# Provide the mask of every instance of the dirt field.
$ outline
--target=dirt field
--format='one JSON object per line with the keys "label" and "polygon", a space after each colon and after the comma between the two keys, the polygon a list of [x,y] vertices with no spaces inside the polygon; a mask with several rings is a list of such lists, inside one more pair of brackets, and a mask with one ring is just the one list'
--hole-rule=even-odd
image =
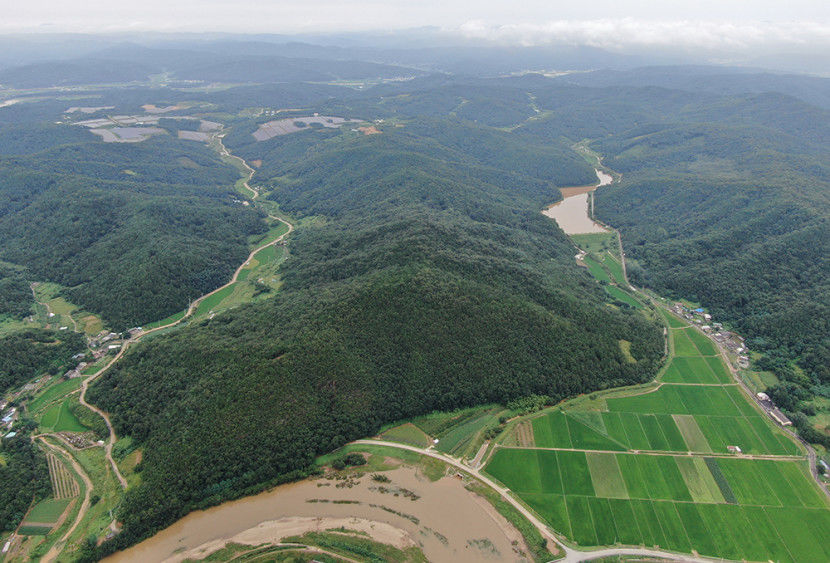
{"label": "dirt field", "polygon": [[[257,141],[264,141],[274,137],[298,132],[307,129],[313,122],[328,128],[335,128],[345,123],[351,122],[357,120],[348,120],[340,117],[322,116],[314,116],[312,117],[300,117],[283,119],[271,121],[260,125],[258,129],[252,134]],[[305,125],[297,127],[296,123],[301,123]]]}
{"label": "dirt field", "polygon": [[106,559],[113,562],[142,561],[178,561],[198,553],[203,555],[220,548],[230,541],[253,544],[279,541],[283,537],[304,531],[337,527],[345,519],[345,528],[362,529],[378,540],[399,546],[418,545],[430,561],[479,561],[486,559],[509,561],[523,561],[512,544],[523,545],[519,532],[478,496],[466,490],[460,479],[448,476],[432,483],[410,466],[383,472],[392,482],[377,483],[367,475],[349,481],[321,478],[282,486],[265,493],[192,514],[143,543]]}

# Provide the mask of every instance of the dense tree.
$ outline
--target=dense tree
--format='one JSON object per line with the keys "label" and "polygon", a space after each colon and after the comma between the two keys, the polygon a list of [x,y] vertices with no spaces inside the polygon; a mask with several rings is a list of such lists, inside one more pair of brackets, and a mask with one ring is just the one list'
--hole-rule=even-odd
{"label": "dense tree", "polygon": [[70,357],[86,349],[85,338],[81,334],[68,331],[57,331],[38,329],[28,329],[0,337],[0,393],[13,386],[21,384],[45,373],[58,374],[75,365]]}
{"label": "dense tree", "polygon": [[0,531],[14,530],[20,522],[31,504],[48,496],[51,492],[48,470],[45,456],[32,441],[28,430],[22,426],[17,429],[16,437],[0,439],[0,454],[5,462],[0,465],[0,481],[3,485],[0,489]]}

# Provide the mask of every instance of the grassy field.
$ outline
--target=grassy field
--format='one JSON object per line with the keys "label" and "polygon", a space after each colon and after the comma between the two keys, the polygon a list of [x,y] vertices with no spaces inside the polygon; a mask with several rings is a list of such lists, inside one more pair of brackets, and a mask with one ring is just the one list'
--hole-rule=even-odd
{"label": "grassy field", "polygon": [[618,247],[616,234],[612,232],[605,232],[601,233],[596,233],[572,235],[571,238],[576,246],[589,253],[599,255],[609,251],[616,254]]}
{"label": "grassy field", "polygon": [[625,303],[634,308],[640,309],[644,307],[640,302],[635,299],[627,292],[616,286],[605,286],[605,291],[615,300]]}
{"label": "grassy field", "polygon": [[604,267],[610,274],[614,282],[623,287],[627,286],[623,273],[622,265],[615,257],[608,253],[604,253],[601,258],[600,261]]}
{"label": "grassy field", "polygon": [[585,256],[583,260],[589,271],[593,277],[602,282],[603,281],[610,283],[611,279],[609,275],[603,267],[595,260],[590,256]]}
{"label": "grassy field", "polygon": [[56,376],[49,384],[42,389],[39,393],[28,405],[29,412],[36,413],[49,403],[66,395],[79,388],[82,382],[82,378],[73,378],[66,380]]}
{"label": "grassy field", "polygon": [[84,432],[88,430],[70,410],[71,398],[67,398],[62,401],[54,404],[46,409],[43,413],[40,419],[40,424],[44,429],[48,429],[55,432]]}
{"label": "grassy field", "polygon": [[412,423],[406,423],[399,426],[394,427],[381,433],[378,438],[383,440],[403,443],[421,447],[427,447],[432,441],[426,433]]}

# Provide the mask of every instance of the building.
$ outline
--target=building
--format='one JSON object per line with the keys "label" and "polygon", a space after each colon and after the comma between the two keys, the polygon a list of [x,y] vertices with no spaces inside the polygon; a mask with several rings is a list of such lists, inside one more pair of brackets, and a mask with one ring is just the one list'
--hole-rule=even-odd
{"label": "building", "polygon": [[779,424],[784,427],[792,425],[792,421],[789,420],[780,410],[776,408],[772,408],[767,411],[770,417]]}
{"label": "building", "polygon": [[735,445],[729,445],[728,444],[727,449],[730,453],[734,453],[738,454],[742,453],[742,451],[740,447]]}

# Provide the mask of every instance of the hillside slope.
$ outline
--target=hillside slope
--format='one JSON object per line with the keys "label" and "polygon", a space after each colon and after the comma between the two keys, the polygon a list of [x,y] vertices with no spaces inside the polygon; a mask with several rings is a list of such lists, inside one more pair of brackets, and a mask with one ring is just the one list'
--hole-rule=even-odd
{"label": "hillside slope", "polygon": [[[141,484],[129,491],[121,516],[126,528],[106,550],[132,543],[193,509],[250,492],[306,469],[316,455],[377,431],[381,423],[421,413],[519,397],[531,393],[563,397],[610,386],[645,381],[655,374],[662,352],[661,329],[640,314],[603,304],[603,293],[574,262],[572,246],[554,224],[539,213],[541,202],[556,197],[551,182],[479,164],[468,154],[405,129],[374,136],[305,137],[306,154],[275,166],[272,197],[294,215],[324,215],[326,219],[300,229],[291,241],[292,256],[285,265],[285,287],[275,298],[218,315],[215,319],[139,346],[92,387],[89,398],[111,413],[118,432],[140,442],[145,451]],[[629,339],[636,363],[627,362],[619,343]]]}

